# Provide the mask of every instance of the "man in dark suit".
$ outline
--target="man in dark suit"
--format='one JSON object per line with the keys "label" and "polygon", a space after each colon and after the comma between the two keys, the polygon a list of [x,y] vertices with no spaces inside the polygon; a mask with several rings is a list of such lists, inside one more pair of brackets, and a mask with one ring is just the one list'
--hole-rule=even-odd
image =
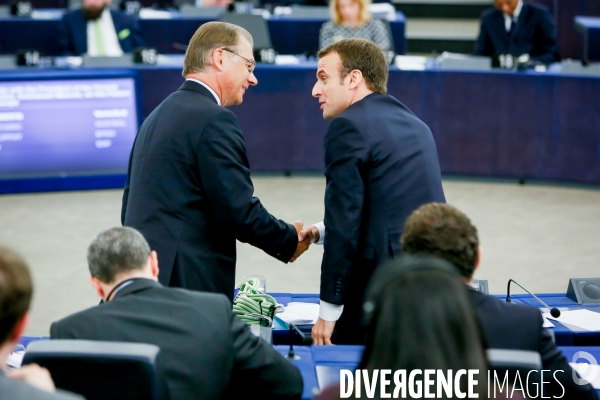
{"label": "man in dark suit", "polygon": [[64,391],[56,390],[52,379],[48,370],[36,364],[32,364],[4,373],[9,370],[7,360],[24,332],[29,319],[29,309],[33,291],[30,273],[25,261],[18,255],[9,249],[0,246],[0,400],[13,400],[17,399],[38,400],[84,400],[81,396],[75,395]]}
{"label": "man in dark suit", "polygon": [[247,396],[253,393],[269,399],[299,399],[302,392],[302,379],[299,370],[263,340],[253,335],[248,327],[233,312],[229,301],[224,295],[166,288],[157,282],[158,264],[156,252],[152,251],[141,234],[132,228],[120,227],[107,230],[96,237],[89,247],[87,257],[93,286],[105,303],[80,312],[51,325],[51,339],[78,339],[148,343],[158,345],[161,350],[157,358],[158,375],[165,376],[171,399],[216,399],[235,398],[236,390],[243,390]]}
{"label": "man in dark suit", "polygon": [[546,9],[533,4],[525,3],[521,0],[495,0],[496,8],[484,12],[482,16],[479,36],[476,43],[475,54],[486,56],[511,55],[516,58],[527,54],[531,60],[548,64],[559,60],[554,23],[550,14]]}
{"label": "man in dark suit", "polygon": [[[574,382],[572,370],[564,356],[554,343],[551,335],[543,326],[543,319],[539,310],[533,307],[505,302],[492,296],[486,295],[471,289],[471,293],[484,333],[489,348],[538,351],[542,357],[542,369],[552,371],[556,379],[548,378],[549,383],[544,385],[545,398],[584,399],[599,399],[591,384],[579,385]],[[450,205],[433,203],[422,206],[411,215],[406,222],[401,242],[403,253],[415,255],[434,255],[444,259],[457,267],[467,284],[471,283],[474,272],[480,262],[479,240],[477,230],[466,215]]]}
{"label": "man in dark suit", "polygon": [[381,50],[371,42],[360,39],[345,39],[320,51],[317,78],[312,94],[318,98],[325,119],[331,119],[325,138],[326,191],[325,196],[325,230],[322,235],[314,226],[303,231],[300,236],[308,235],[311,240],[324,238],[324,252],[321,269],[320,316],[312,332],[315,344],[345,343],[350,344],[363,343],[365,333],[362,327],[362,301],[367,284],[375,268],[400,253],[399,240],[404,222],[410,213],[421,205],[433,201],[445,201],[435,143],[429,128],[398,100],[385,94],[389,67]]}
{"label": "man in dark suit", "polygon": [[87,54],[91,56],[119,56],[125,53],[131,53],[135,47],[144,47],[144,43],[137,20],[132,17],[117,10],[109,9],[111,0],[83,0],[82,8],[65,13],[59,27],[58,39],[64,54],[77,55]]}
{"label": "man in dark suit", "polygon": [[153,111],[140,128],[131,153],[127,181],[123,197],[122,218],[123,225],[135,227],[145,236],[152,248],[158,252],[162,270],[159,279],[162,284],[196,290],[223,293],[232,298],[235,284],[236,239],[260,248],[270,255],[285,263],[300,255],[309,245],[308,240],[299,244],[297,233],[301,228],[302,223],[287,224],[268,213],[258,198],[253,197],[253,187],[241,129],[235,115],[224,107],[240,104],[246,91],[258,82],[253,73],[254,66],[251,35],[240,26],[219,22],[203,24],[192,37],[185,56],[183,75],[187,78],[178,91],[172,94]]}

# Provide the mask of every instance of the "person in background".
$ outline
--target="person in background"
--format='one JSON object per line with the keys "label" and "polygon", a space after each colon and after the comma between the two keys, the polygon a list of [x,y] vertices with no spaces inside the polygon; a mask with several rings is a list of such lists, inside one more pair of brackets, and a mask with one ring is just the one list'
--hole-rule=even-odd
{"label": "person in background", "polygon": [[[433,257],[421,257],[415,258],[403,256],[388,263],[375,273],[367,291],[364,304],[365,314],[364,322],[368,327],[365,350],[357,369],[369,371],[369,376],[373,376],[373,370],[406,370],[406,381],[411,371],[431,369],[445,372],[449,370],[455,373],[461,369],[478,370],[476,392],[481,400],[487,398],[487,372],[488,368],[485,351],[485,344],[467,288],[460,280],[460,275],[451,264]],[[341,393],[338,384],[323,392],[319,400],[335,398]],[[462,391],[467,393],[466,380],[461,380]],[[436,394],[437,388],[434,384],[430,391]],[[395,385],[387,387],[390,395]],[[362,398],[367,398],[363,385]],[[416,375],[418,380],[423,380],[423,375]],[[379,386],[375,393],[380,394]]]}
{"label": "person in background", "polygon": [[276,351],[268,343],[252,334],[248,326],[239,319],[232,310],[230,300],[222,294],[207,293],[163,287],[157,280],[159,270],[157,255],[138,231],[128,227],[115,227],[101,233],[90,244],[87,256],[92,286],[105,303],[71,315],[51,325],[51,339],[74,339],[150,343],[160,347],[157,363],[158,374],[165,377],[171,399],[200,399],[209,400],[251,397],[259,394],[269,399],[299,399],[302,392],[302,378],[298,369]]}
{"label": "person in background", "polygon": [[475,54],[485,56],[494,56],[510,54],[514,57],[519,57],[526,54],[531,60],[547,64],[560,60],[556,43],[555,25],[549,12],[540,6],[528,3],[523,3],[523,0],[495,0],[495,8],[484,12],[482,16],[479,36],[476,43]]}
{"label": "person in background", "polygon": [[391,45],[388,32],[382,21],[372,19],[368,6],[371,0],[330,0],[331,21],[324,23],[320,31],[319,48],[323,49],[336,42],[342,39],[351,38],[362,38],[373,42],[383,51],[391,50]]}
{"label": "person in background", "polygon": [[72,55],[107,56],[120,56],[126,53],[131,53],[134,48],[146,46],[142,38],[138,22],[132,17],[115,9],[110,9],[111,0],[83,0],[82,8],[65,13],[59,26],[59,32],[58,39],[64,54]]}
{"label": "person in background", "polygon": [[83,397],[63,391],[57,390],[48,370],[36,364],[31,364],[5,373],[8,369],[6,360],[18,342],[26,327],[29,319],[29,311],[33,290],[30,272],[24,260],[14,252],[6,248],[0,246],[0,400],[13,400],[17,399],[38,400],[84,400]]}
{"label": "person in background", "polygon": [[537,351],[541,355],[543,369],[552,371],[556,379],[550,378],[544,386],[546,390],[545,396],[557,398],[591,400],[598,399],[596,392],[590,384],[579,385],[574,382],[572,369],[564,356],[556,346],[550,333],[543,326],[543,320],[540,311],[533,307],[506,302],[497,298],[475,291],[470,286],[475,270],[479,266],[481,259],[477,229],[465,214],[449,204],[432,203],[424,205],[418,209],[407,219],[401,241],[403,253],[416,256],[437,256],[449,262],[456,267],[469,291],[486,338],[489,348]]}

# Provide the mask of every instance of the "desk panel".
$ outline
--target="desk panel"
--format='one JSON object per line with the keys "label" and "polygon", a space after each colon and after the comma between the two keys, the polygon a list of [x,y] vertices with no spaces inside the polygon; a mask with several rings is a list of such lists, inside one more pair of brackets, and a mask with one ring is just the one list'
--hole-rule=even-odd
{"label": "desk panel", "polygon": [[[432,129],[437,145],[442,173],[480,176],[559,180],[599,184],[600,180],[600,85],[600,78],[533,73],[434,71],[403,71],[391,68],[387,91],[405,104]],[[239,118],[244,134],[248,158],[253,171],[324,171],[323,139],[328,123],[322,117],[317,100],[310,96],[315,80],[316,62],[301,65],[259,65],[255,71],[259,84],[249,90],[242,105],[230,108]],[[141,66],[134,69],[139,77],[142,114],[144,118],[183,83],[180,67]],[[84,70],[50,70],[52,74],[66,78],[86,74],[93,78],[93,71]],[[14,71],[0,72],[0,79],[10,79]],[[43,70],[29,70],[37,74],[48,73]]]}
{"label": "desk panel", "polygon": [[[302,397],[303,400],[310,400],[314,398],[313,393],[313,389],[318,388],[318,385],[312,355],[311,348],[306,346],[295,346],[294,349],[295,354],[301,358],[298,360],[291,360],[290,362],[298,367],[302,375],[304,382],[304,387]],[[288,356],[289,346],[273,346],[277,351],[284,356]]]}

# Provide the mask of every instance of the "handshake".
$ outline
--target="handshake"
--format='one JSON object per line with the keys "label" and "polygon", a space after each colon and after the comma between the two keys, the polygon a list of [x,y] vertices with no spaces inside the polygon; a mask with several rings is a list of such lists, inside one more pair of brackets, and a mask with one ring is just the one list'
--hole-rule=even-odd
{"label": "handshake", "polygon": [[319,241],[320,237],[320,232],[314,225],[306,228],[303,227],[303,221],[295,221],[292,225],[294,226],[297,232],[298,236],[298,244],[295,252],[289,262],[293,262],[305,252],[309,247],[311,243],[315,243]]}

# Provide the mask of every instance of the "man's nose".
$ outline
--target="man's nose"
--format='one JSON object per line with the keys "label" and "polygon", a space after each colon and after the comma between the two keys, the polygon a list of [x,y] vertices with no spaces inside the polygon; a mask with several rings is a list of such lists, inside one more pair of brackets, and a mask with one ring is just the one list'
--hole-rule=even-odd
{"label": "man's nose", "polygon": [[254,76],[254,72],[252,72],[249,77],[248,80],[248,81],[252,87],[258,84],[258,81],[255,75]]}
{"label": "man's nose", "polygon": [[312,92],[312,96],[314,97],[318,97],[320,94],[320,86],[318,82],[313,86]]}

